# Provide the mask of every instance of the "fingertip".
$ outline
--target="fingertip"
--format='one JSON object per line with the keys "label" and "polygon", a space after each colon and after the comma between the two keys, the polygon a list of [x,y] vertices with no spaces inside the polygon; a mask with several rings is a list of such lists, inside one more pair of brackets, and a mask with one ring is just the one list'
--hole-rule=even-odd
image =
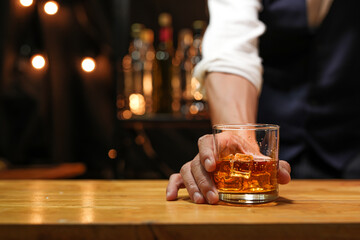
{"label": "fingertip", "polygon": [[170,201],[178,199],[177,198],[178,194],[178,190],[183,187],[183,180],[180,174],[176,173],[178,174],[173,174],[170,176],[168,184],[166,190],[166,200]]}
{"label": "fingertip", "polygon": [[219,201],[219,197],[216,191],[208,191],[206,195],[207,201],[210,204],[215,204]]}
{"label": "fingertip", "polygon": [[290,182],[291,180],[290,172],[285,168],[284,169],[281,165],[279,168],[279,179],[278,179],[280,184],[286,184]]}
{"label": "fingertip", "polygon": [[209,159],[208,157],[204,162],[205,167],[206,171],[211,172],[215,170],[216,166],[215,162],[214,161]]}
{"label": "fingertip", "polygon": [[168,190],[166,193],[166,200],[168,201],[172,201],[177,199],[177,192],[175,191]]}

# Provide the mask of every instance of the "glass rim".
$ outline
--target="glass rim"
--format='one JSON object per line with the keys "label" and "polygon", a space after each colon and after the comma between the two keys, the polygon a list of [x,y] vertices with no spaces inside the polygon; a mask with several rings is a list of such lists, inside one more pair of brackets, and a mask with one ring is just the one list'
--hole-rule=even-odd
{"label": "glass rim", "polygon": [[273,124],[259,124],[261,123],[256,124],[252,124],[248,123],[250,124],[217,124],[213,125],[212,129],[215,130],[277,130],[281,127],[279,125]]}

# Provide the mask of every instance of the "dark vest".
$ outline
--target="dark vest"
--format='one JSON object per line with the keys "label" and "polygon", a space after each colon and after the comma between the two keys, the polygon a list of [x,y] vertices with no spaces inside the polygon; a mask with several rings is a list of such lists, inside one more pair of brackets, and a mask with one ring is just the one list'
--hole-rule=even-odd
{"label": "dark vest", "polygon": [[316,30],[308,28],[305,0],[263,0],[264,9],[260,14],[260,19],[267,25],[267,30],[260,40],[260,54],[263,60],[264,70],[264,82],[259,104],[259,123],[275,123],[280,125],[280,159],[284,159],[290,162],[295,161],[301,154],[306,153],[314,160],[326,167],[341,171],[360,151],[360,1],[354,0],[335,0],[322,24]]}

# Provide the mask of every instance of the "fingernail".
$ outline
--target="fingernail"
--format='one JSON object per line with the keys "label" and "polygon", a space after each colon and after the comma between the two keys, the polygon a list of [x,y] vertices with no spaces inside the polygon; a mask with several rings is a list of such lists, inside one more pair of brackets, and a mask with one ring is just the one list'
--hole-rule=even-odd
{"label": "fingernail", "polygon": [[195,203],[199,203],[202,202],[203,198],[201,194],[199,192],[195,192],[193,195],[193,200]]}
{"label": "fingernail", "polygon": [[166,198],[170,198],[169,197],[171,193],[170,192],[166,192]]}
{"label": "fingernail", "polygon": [[204,161],[205,167],[207,170],[211,168],[212,164],[211,160],[209,159],[207,159]]}
{"label": "fingernail", "polygon": [[211,204],[217,203],[216,202],[216,194],[212,191],[208,191],[206,195],[208,203]]}

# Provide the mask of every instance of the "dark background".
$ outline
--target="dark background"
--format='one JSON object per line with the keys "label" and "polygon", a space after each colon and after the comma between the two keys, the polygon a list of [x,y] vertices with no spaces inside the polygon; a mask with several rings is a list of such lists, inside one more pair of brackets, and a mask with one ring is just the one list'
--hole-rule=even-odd
{"label": "dark background", "polygon": [[[0,161],[6,164],[7,168],[26,168],[34,166],[49,166],[69,162],[83,162],[88,170],[79,178],[167,178],[171,173],[179,171],[182,164],[194,157],[197,151],[196,143],[199,136],[210,132],[210,125],[208,120],[180,122],[168,117],[159,121],[148,120],[123,122],[116,119],[116,95],[122,80],[121,59],[127,51],[130,40],[130,25],[136,22],[141,23],[155,31],[155,47],[157,43],[157,17],[162,12],[169,12],[173,15],[174,38],[175,48],[178,31],[183,28],[191,28],[194,20],[207,20],[206,0],[164,1],[166,0],[59,1],[60,9],[56,15],[50,16],[44,14],[41,7],[46,1],[38,1],[29,8],[22,8],[17,0],[0,1],[0,67]],[[82,56],[93,56],[97,62],[97,68],[91,75],[85,74],[78,67]],[[43,71],[34,71],[29,64],[30,56],[39,52],[46,56],[48,64]],[[117,157],[108,158],[109,149],[116,149]]]}

